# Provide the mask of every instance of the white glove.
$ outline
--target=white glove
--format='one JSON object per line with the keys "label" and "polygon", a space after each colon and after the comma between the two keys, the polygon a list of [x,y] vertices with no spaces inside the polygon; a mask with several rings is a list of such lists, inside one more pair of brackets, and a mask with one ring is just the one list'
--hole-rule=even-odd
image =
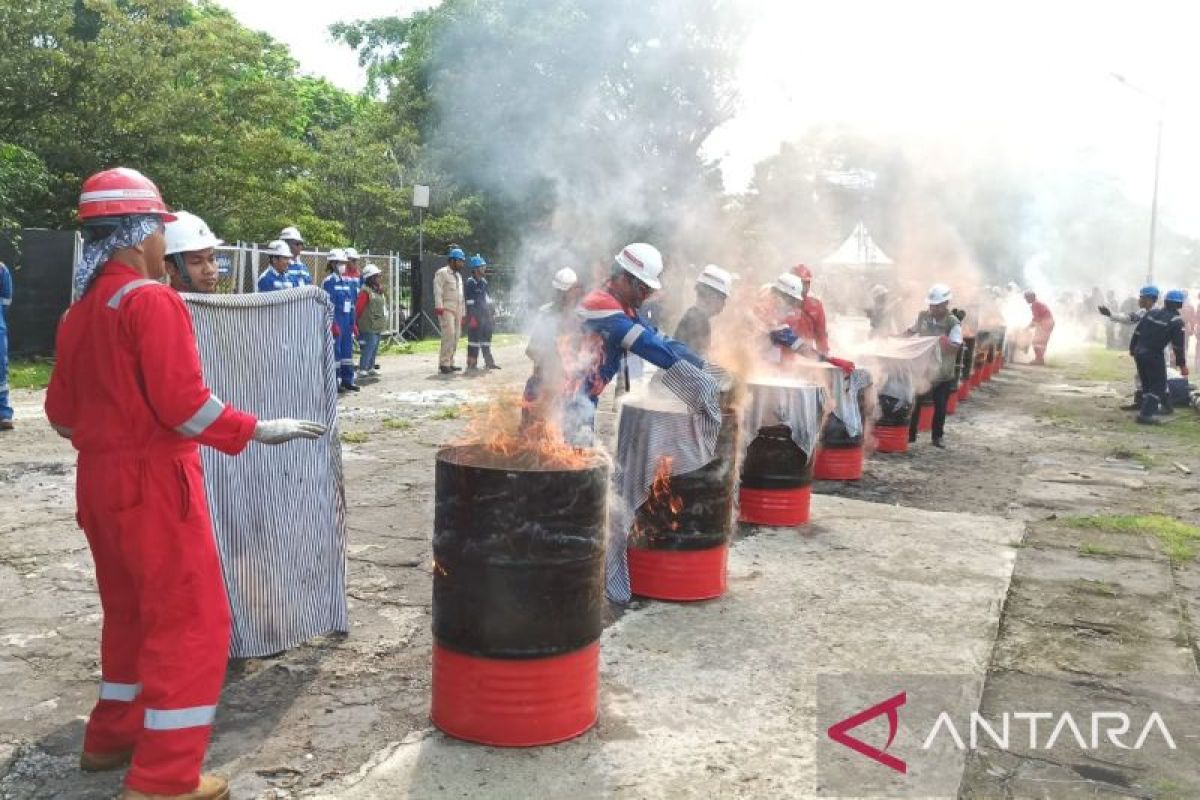
{"label": "white glove", "polygon": [[285,443],[297,439],[305,439],[314,440],[326,433],[327,427],[317,422],[285,418],[271,420],[260,420],[257,424],[254,432],[253,439],[258,442],[269,445],[275,445]]}

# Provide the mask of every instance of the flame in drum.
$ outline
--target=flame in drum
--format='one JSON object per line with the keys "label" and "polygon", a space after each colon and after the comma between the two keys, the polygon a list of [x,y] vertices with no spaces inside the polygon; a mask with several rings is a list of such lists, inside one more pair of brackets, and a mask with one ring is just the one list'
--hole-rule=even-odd
{"label": "flame in drum", "polygon": [[679,495],[672,493],[670,480],[673,461],[671,457],[665,456],[660,459],[652,486],[648,505],[651,509],[669,511],[670,517],[670,528],[673,532],[679,529],[679,523],[676,518],[683,509],[684,505],[683,499]]}

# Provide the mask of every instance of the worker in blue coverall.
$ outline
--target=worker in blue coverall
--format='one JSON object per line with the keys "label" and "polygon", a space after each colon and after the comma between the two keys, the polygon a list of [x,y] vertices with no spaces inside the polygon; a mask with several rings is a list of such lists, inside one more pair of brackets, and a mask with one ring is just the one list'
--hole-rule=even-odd
{"label": "worker in blue coverall", "polygon": [[0,431],[12,430],[14,426],[13,421],[14,412],[10,400],[10,394],[8,378],[8,360],[7,315],[13,299],[13,285],[11,272],[4,263],[0,261]]}
{"label": "worker in blue coverall", "polygon": [[1182,376],[1187,377],[1189,373],[1186,363],[1185,349],[1186,337],[1184,321],[1180,312],[1187,295],[1182,290],[1171,290],[1165,295],[1163,307],[1147,311],[1135,329],[1130,346],[1130,351],[1135,361],[1142,389],[1142,404],[1135,422],[1142,424],[1159,424],[1158,414],[1171,412],[1168,395],[1165,348],[1172,347]]}
{"label": "worker in blue coverall", "polygon": [[300,233],[296,227],[288,226],[280,234],[279,239],[285,243],[291,256],[286,268],[286,273],[291,286],[296,287],[313,285],[313,280],[311,275],[300,259],[304,242]]}
{"label": "worker in blue coverall", "polygon": [[333,307],[333,333],[339,390],[339,394],[349,391],[357,392],[360,388],[355,383],[355,365],[353,355],[353,343],[356,318],[356,294],[353,283],[343,275],[349,260],[342,249],[333,249],[328,256],[328,275],[321,286],[329,297]]}
{"label": "worker in blue coverall", "polygon": [[616,255],[610,278],[604,286],[587,294],[577,309],[586,337],[599,344],[600,354],[592,368],[583,376],[569,403],[568,419],[564,427],[568,439],[578,444],[589,444],[593,433],[596,405],[605,388],[624,367],[627,354],[633,354],[662,369],[668,369],[682,359],[702,369],[705,361],[683,344],[662,334],[643,317],[639,310],[649,296],[661,288],[662,258],[658,250],[648,243],[629,244]]}
{"label": "worker in blue coverall", "polygon": [[486,274],[487,263],[480,254],[475,254],[468,262],[471,274],[464,283],[464,294],[466,310],[466,334],[468,339],[466,375],[479,373],[478,360],[481,351],[488,370],[501,369],[492,356],[491,346],[494,329],[494,317]]}

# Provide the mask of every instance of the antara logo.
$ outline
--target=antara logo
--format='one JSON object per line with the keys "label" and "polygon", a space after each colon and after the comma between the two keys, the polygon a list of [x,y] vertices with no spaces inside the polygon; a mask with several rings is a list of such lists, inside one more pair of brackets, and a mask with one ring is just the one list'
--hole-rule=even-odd
{"label": "antara logo", "polygon": [[[907,703],[906,691],[896,695],[839,722],[831,726],[827,733],[831,739],[887,767],[903,774],[907,774],[907,764],[903,760],[884,752],[893,742],[898,731],[898,709]],[[881,750],[847,734],[849,731],[883,714],[887,715],[889,730],[887,742]]]}
{"label": "antara logo", "polygon": [[[942,737],[947,737],[957,750],[977,750],[983,733],[994,747],[1008,751],[1015,729],[1025,724],[1029,736],[1017,739],[1020,746],[1026,741],[1030,750],[1049,750],[1068,735],[1081,750],[1096,750],[1108,746],[1123,750],[1141,750],[1154,732],[1171,751],[1177,749],[1175,740],[1159,712],[1151,713],[1131,744],[1128,740],[1134,728],[1133,720],[1124,712],[1102,711],[1092,712],[1081,725],[1071,713],[1033,712],[1005,712],[992,721],[975,711],[970,714],[965,729],[968,733],[966,740],[948,712],[941,711],[921,745],[921,750],[928,750]],[[828,727],[827,735],[833,740],[901,774],[907,774],[907,762],[886,752],[895,739],[899,728],[899,708],[907,703],[907,692],[901,692]],[[847,733],[881,715],[887,715],[889,731],[886,743],[880,749]],[[1039,740],[1039,730],[1050,733]]]}

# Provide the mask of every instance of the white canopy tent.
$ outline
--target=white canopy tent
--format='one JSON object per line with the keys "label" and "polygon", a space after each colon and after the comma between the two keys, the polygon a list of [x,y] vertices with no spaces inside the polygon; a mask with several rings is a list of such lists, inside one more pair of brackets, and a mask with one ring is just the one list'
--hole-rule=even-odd
{"label": "white canopy tent", "polygon": [[888,266],[894,263],[873,240],[863,222],[859,221],[851,233],[839,248],[822,260],[822,264],[828,266]]}

